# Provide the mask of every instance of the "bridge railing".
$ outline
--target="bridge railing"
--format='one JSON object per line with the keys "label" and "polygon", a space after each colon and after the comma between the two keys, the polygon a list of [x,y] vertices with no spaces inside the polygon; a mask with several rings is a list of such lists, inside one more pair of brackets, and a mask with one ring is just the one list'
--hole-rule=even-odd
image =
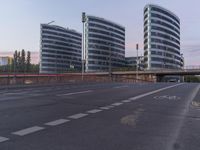
{"label": "bridge railing", "polygon": [[187,70],[200,70],[200,66],[196,65],[192,65],[190,66],[186,66],[182,69]]}

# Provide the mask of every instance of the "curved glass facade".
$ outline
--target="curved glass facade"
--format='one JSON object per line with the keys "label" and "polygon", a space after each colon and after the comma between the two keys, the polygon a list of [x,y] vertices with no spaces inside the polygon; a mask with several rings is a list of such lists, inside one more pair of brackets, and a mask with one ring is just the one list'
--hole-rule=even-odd
{"label": "curved glass facade", "polygon": [[148,69],[163,69],[161,68],[169,69],[178,69],[182,67],[182,59],[180,53],[180,21],[178,17],[173,13],[164,8],[161,7],[156,5],[150,5],[152,4],[148,5],[144,8],[144,58],[145,68]]}
{"label": "curved glass facade", "polygon": [[109,65],[111,65],[111,68],[115,68],[122,67],[125,65],[125,28],[122,26],[102,18],[91,16],[86,16],[85,30],[86,44],[85,42],[86,54],[86,72],[104,71],[108,71],[109,69]]}
{"label": "curved glass facade", "polygon": [[66,71],[72,68],[78,70],[82,69],[81,68],[81,52],[82,37],[81,33],[76,32],[76,31],[53,25],[41,24],[41,37],[40,58],[40,73],[61,73]]}

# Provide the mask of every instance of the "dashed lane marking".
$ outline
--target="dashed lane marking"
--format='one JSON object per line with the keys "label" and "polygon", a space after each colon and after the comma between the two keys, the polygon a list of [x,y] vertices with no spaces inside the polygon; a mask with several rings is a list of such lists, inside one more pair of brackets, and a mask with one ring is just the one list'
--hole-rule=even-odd
{"label": "dashed lane marking", "polygon": [[111,109],[107,106],[104,107],[100,107],[100,109],[107,110]]}
{"label": "dashed lane marking", "polygon": [[17,131],[12,133],[12,134],[16,135],[23,136],[39,131],[44,129],[46,128],[38,126],[34,126],[29,128],[28,128]]}
{"label": "dashed lane marking", "polygon": [[131,102],[131,100],[130,100],[124,100],[120,102],[127,103]]}
{"label": "dashed lane marking", "polygon": [[86,91],[74,92],[72,93],[60,94],[57,96],[67,96],[79,94],[89,93],[93,91],[92,90],[88,90]]}
{"label": "dashed lane marking", "polygon": [[55,126],[63,124],[70,121],[71,120],[63,119],[59,119],[54,121],[52,121],[44,124],[50,126]]}
{"label": "dashed lane marking", "polygon": [[114,103],[110,105],[116,106],[119,106],[123,104],[124,103]]}
{"label": "dashed lane marking", "polygon": [[9,138],[3,137],[0,136],[0,142],[4,142],[9,140]]}
{"label": "dashed lane marking", "polygon": [[95,109],[87,111],[87,113],[97,113],[103,111],[99,109]]}
{"label": "dashed lane marking", "polygon": [[106,107],[113,108],[116,106],[110,105]]}
{"label": "dashed lane marking", "polygon": [[80,113],[78,114],[72,115],[67,118],[76,119],[77,119],[87,116],[89,114]]}

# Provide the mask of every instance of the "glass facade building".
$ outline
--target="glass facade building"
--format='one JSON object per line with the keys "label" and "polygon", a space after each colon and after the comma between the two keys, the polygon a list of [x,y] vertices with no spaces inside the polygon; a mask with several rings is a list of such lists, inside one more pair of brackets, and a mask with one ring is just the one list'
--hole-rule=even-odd
{"label": "glass facade building", "polygon": [[154,69],[180,69],[182,66],[182,58],[180,52],[180,20],[175,14],[168,10],[159,6],[150,4],[151,5],[146,5],[144,9],[144,59],[145,67],[147,70]]}
{"label": "glass facade building", "polygon": [[86,15],[85,32],[85,38],[86,64],[85,66],[86,72],[91,72],[108,71],[110,65],[112,69],[125,66],[125,27],[122,26],[115,23],[102,18]]}
{"label": "glass facade building", "polygon": [[82,49],[81,51],[82,43],[82,34],[75,31],[58,26],[55,25],[41,24],[41,37],[40,58],[40,73],[62,73],[67,71],[71,69],[80,70],[81,68],[81,55]]}
{"label": "glass facade building", "polygon": [[125,57],[126,67],[131,67],[135,70],[137,66],[137,59],[138,61],[138,68],[139,70],[143,70],[144,68],[144,57],[142,56],[138,56],[138,58],[136,57]]}

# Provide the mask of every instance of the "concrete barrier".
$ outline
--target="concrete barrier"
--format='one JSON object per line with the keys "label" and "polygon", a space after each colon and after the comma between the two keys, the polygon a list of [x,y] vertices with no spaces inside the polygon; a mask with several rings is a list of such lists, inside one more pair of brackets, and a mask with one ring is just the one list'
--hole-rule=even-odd
{"label": "concrete barrier", "polygon": [[156,80],[157,79],[153,76],[149,75],[140,75],[138,79],[136,81],[136,77],[135,74],[114,74],[114,72],[111,76],[107,73],[90,73],[84,74],[83,79],[82,81],[82,77],[81,73],[68,73],[66,74],[58,74],[54,75],[50,74],[30,74],[6,75],[0,75],[0,86],[11,85],[27,85],[32,84],[30,85],[37,84],[45,84],[64,83],[69,83],[88,82],[124,82],[128,83],[141,82],[155,82]]}

